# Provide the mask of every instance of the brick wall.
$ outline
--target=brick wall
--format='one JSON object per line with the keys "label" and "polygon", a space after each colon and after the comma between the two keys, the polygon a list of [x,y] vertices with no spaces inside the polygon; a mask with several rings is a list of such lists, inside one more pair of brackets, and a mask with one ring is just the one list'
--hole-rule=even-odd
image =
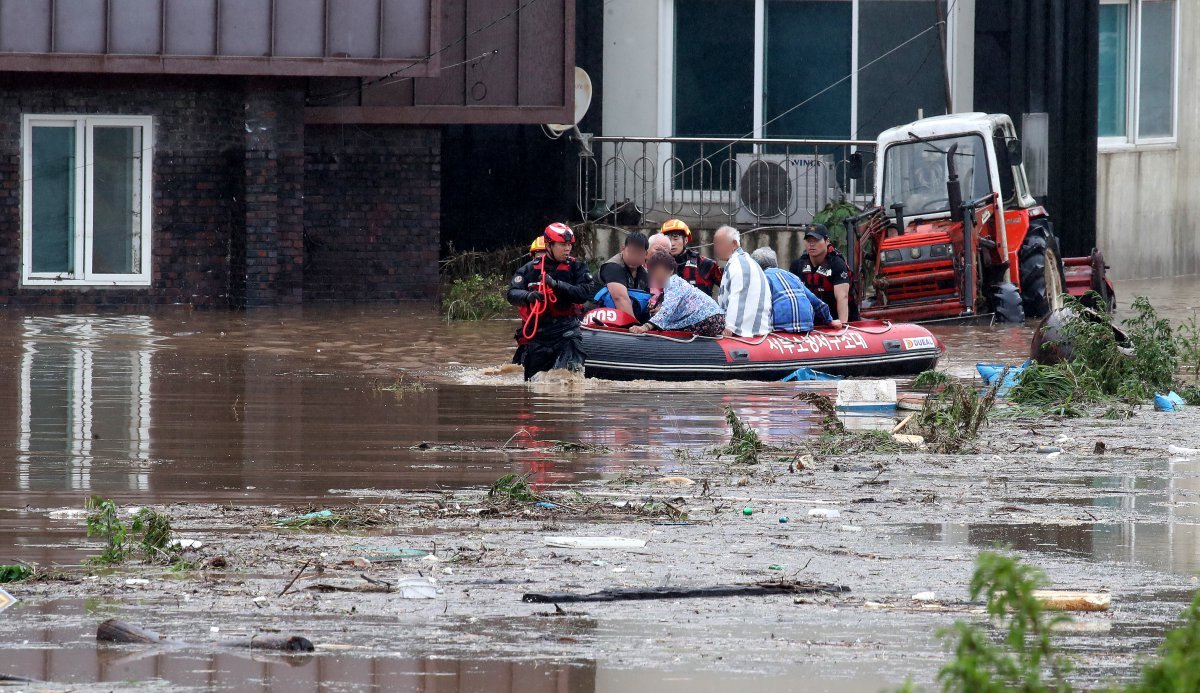
{"label": "brick wall", "polygon": [[[241,167],[243,107],[238,80],[198,79],[151,80],[131,77],[116,79],[70,76],[0,74],[0,303],[75,306],[121,306],[182,303],[203,307],[230,305],[230,243],[240,221],[240,174],[230,175]],[[152,281],[150,288],[24,288],[20,286],[21,240],[21,116],[27,114],[156,115],[153,200]]]}
{"label": "brick wall", "polygon": [[[69,307],[133,307],[158,304],[188,304],[198,307],[233,307],[300,303],[304,301],[385,301],[432,298],[436,295],[440,221],[440,131],[434,127],[304,127],[304,85],[299,81],[231,78],[175,78],[0,74],[0,305],[45,305]],[[25,114],[85,114],[154,116],[152,276],[150,287],[21,287],[21,117]]]}
{"label": "brick wall", "polygon": [[303,276],[305,301],[353,300],[358,301],[385,301],[435,298],[440,238],[440,131],[435,128],[388,126],[309,126],[304,134],[306,155],[304,215],[306,261]]}

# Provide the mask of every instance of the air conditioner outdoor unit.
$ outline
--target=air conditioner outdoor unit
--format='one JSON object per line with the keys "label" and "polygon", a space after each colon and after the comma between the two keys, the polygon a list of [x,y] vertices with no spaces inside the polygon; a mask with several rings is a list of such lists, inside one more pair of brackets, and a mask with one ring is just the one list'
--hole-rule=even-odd
{"label": "air conditioner outdoor unit", "polygon": [[738,224],[767,225],[797,225],[811,222],[814,215],[826,206],[830,196],[830,173],[833,169],[833,157],[820,155],[794,155],[745,153],[736,155],[740,173],[737,192],[738,208],[735,219]]}

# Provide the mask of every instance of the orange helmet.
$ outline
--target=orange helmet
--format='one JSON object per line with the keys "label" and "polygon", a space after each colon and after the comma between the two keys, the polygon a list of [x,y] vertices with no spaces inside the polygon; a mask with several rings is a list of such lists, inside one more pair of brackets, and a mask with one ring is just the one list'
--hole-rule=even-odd
{"label": "orange helmet", "polygon": [[676,219],[669,219],[661,226],[660,233],[666,235],[672,233],[682,233],[685,235],[687,242],[691,242],[691,231],[687,224],[680,220]]}
{"label": "orange helmet", "polygon": [[530,245],[529,253],[532,255],[537,252],[543,252],[547,250],[547,247],[545,241],[544,236],[538,236]]}

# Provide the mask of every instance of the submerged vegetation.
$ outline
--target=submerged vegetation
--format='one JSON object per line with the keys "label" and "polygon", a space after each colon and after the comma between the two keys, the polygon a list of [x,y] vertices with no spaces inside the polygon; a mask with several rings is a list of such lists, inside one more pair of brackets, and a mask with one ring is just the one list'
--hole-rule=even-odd
{"label": "submerged vegetation", "polygon": [[730,442],[716,450],[717,457],[732,455],[737,463],[750,465],[758,464],[760,453],[779,452],[779,448],[768,445],[762,441],[756,431],[744,423],[730,407],[725,408],[725,419],[731,430]]}
{"label": "submerged vegetation", "polygon": [[1003,376],[982,392],[957,380],[949,380],[940,392],[926,398],[916,420],[917,428],[928,446],[935,452],[951,453],[961,451],[986,423],[990,412],[995,404],[1003,379]]}
{"label": "submerged vegetation", "polygon": [[1123,322],[1124,331],[1117,331],[1112,314],[1102,309],[1087,309],[1079,299],[1067,297],[1068,318],[1062,323],[1060,338],[1043,346],[1050,349],[1069,344],[1069,359],[1050,365],[1034,364],[1024,370],[1010,394],[1020,413],[1081,416],[1089,405],[1134,404],[1144,402],[1157,393],[1175,389],[1200,402],[1200,393],[1194,385],[1186,384],[1181,376],[1187,370],[1200,371],[1200,333],[1193,318],[1176,332],[1168,321],[1161,317],[1145,297],[1137,297],[1132,305],[1134,316]]}

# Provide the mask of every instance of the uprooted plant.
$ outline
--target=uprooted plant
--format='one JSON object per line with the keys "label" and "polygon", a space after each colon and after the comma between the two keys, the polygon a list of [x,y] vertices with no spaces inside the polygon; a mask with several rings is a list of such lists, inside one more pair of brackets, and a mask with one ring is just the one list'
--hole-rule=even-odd
{"label": "uprooted plant", "polygon": [[730,442],[716,450],[717,457],[732,455],[737,463],[751,465],[759,463],[759,455],[763,453],[779,452],[780,448],[764,443],[754,429],[744,423],[730,407],[725,408],[725,419],[731,430]]}
{"label": "uprooted plant", "polygon": [[915,421],[918,432],[923,436],[927,445],[936,452],[951,453],[960,451],[972,440],[978,436],[979,429],[987,424],[988,416],[995,403],[1004,379],[1003,374],[995,383],[981,391],[956,379],[950,380],[939,393],[927,396]]}
{"label": "uprooted plant", "polygon": [[512,473],[502,476],[492,483],[487,494],[489,498],[516,503],[527,503],[541,500],[528,483],[528,475],[520,475]]}
{"label": "uprooted plant", "polygon": [[87,516],[87,536],[101,538],[104,542],[104,548],[100,555],[90,558],[90,562],[109,565],[121,563],[138,553],[146,562],[169,563],[176,561],[178,549],[172,545],[172,528],[168,516],[150,508],[141,508],[132,517],[128,523],[123,519],[116,503],[109,499],[93,496],[86,502]]}

